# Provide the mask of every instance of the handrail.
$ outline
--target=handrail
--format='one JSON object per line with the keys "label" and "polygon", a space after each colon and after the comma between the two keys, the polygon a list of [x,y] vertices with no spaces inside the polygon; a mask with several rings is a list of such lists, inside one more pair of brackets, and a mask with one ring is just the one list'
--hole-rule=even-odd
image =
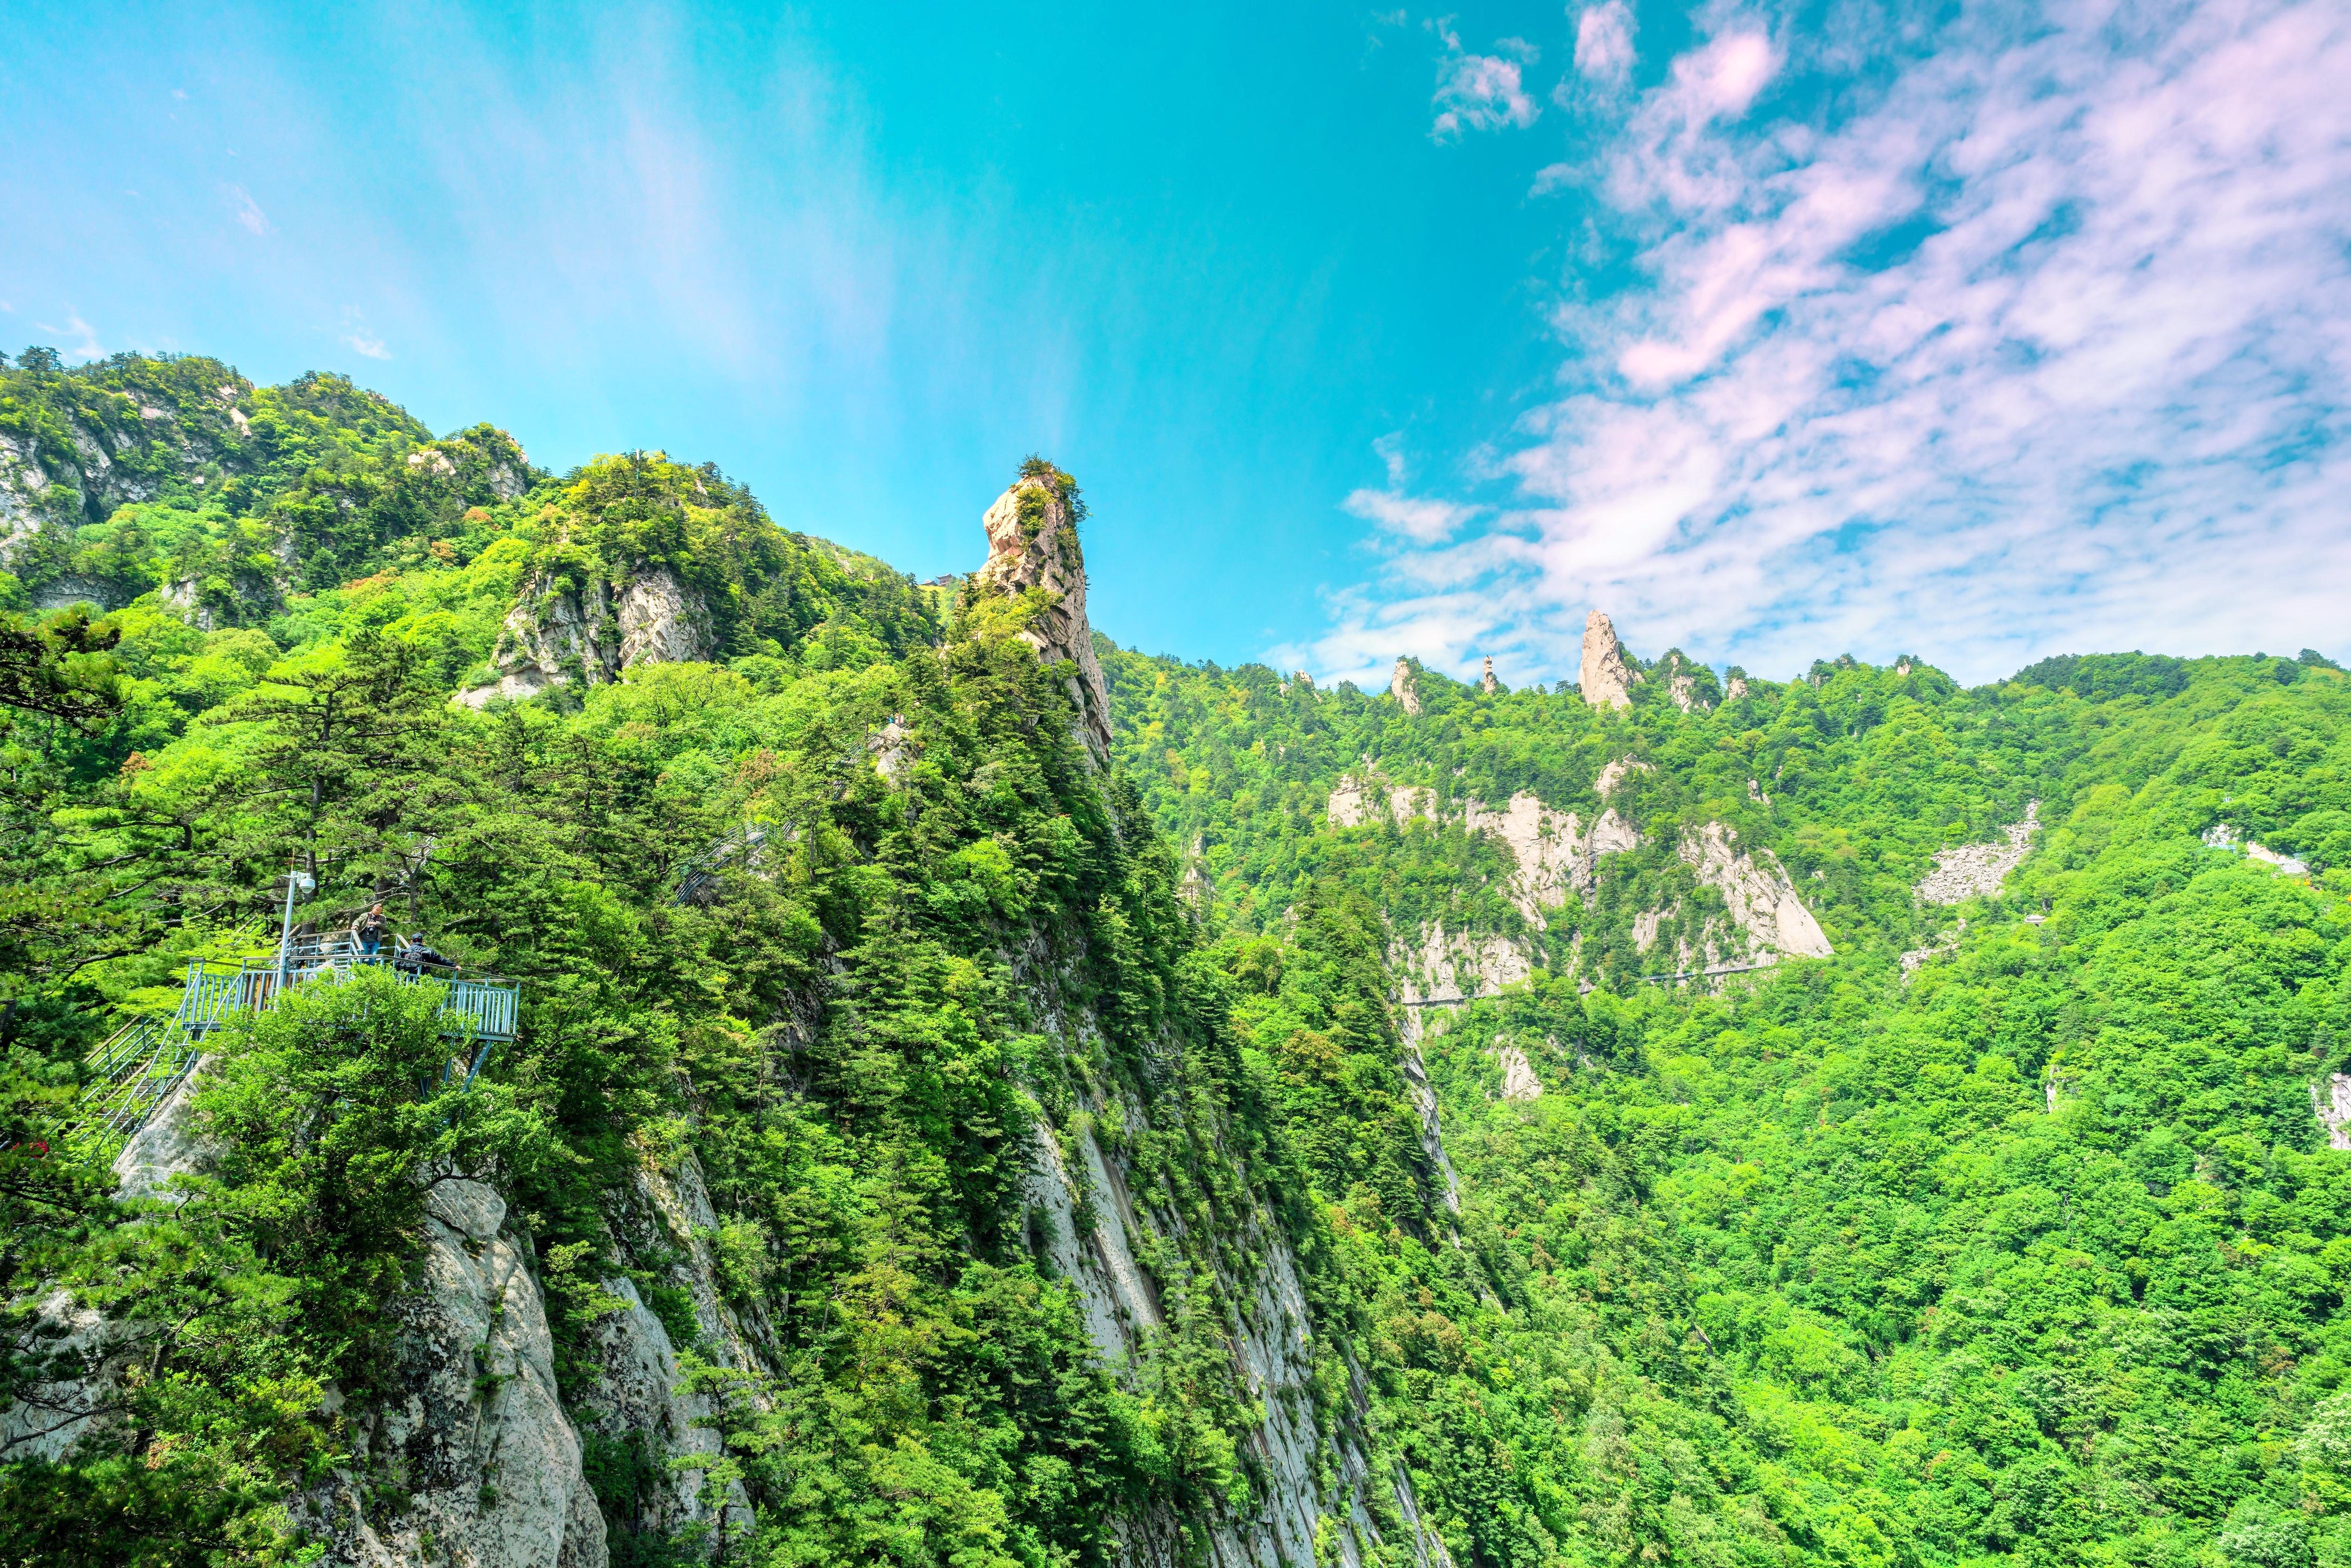
{"label": "handrail", "polygon": [[349,941],[326,940],[288,946],[285,956],[241,959],[236,969],[216,968],[203,957],[190,960],[180,1006],[172,1016],[134,1018],[120,1028],[84,1059],[90,1072],[74,1126],[127,1136],[139,1131],[154,1110],[190,1075],[203,1053],[202,1037],[244,1013],[268,1011],[288,986],[317,979],[343,984],[365,967],[385,967],[402,985],[430,983],[444,988],[438,1007],[444,1036],[474,1043],[464,1081],[469,1091],[496,1044],[514,1039],[518,1029],[519,985],[498,977],[447,977],[358,955]]}
{"label": "handrail", "polygon": [[403,986],[430,982],[447,989],[439,1009],[448,1019],[443,1032],[496,1040],[512,1040],[518,1027],[518,983],[497,977],[459,977],[424,972],[423,966],[410,966],[357,954],[348,943],[310,944],[308,951],[290,947],[283,964],[277,956],[244,959],[235,972],[212,969],[205,959],[191,959],[176,1023],[194,1037],[222,1026],[238,1014],[270,1010],[284,988],[319,978],[343,984],[365,967],[385,968]]}

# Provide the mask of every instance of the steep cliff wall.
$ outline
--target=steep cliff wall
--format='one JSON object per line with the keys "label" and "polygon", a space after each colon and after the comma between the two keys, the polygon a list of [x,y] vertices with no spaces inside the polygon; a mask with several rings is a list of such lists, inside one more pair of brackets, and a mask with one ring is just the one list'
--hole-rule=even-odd
{"label": "steep cliff wall", "polygon": [[[386,1389],[364,1405],[329,1391],[351,1427],[351,1459],[316,1487],[288,1500],[292,1521],[322,1552],[321,1562],[382,1568],[451,1563],[468,1568],[606,1568],[604,1523],[582,1469],[580,1437],[558,1396],[549,1328],[530,1240],[509,1223],[504,1199],[482,1183],[446,1177],[431,1183],[413,1283],[390,1303],[396,1348]],[[48,1342],[57,1375],[25,1387],[0,1412],[0,1461],[62,1458],[82,1438],[114,1435],[122,1380],[145,1365],[151,1328],[126,1324],[57,1289],[42,1301],[36,1333]],[[217,1155],[204,1142],[192,1103],[202,1067],[168,1097],[118,1155],[113,1166],[123,1199],[174,1201],[175,1180],[207,1174]],[[161,1208],[131,1223],[169,1223]]]}

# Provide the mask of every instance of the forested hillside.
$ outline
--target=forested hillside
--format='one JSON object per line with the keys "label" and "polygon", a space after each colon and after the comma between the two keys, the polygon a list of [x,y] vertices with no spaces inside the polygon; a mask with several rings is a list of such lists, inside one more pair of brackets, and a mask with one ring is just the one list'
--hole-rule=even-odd
{"label": "forested hillside", "polygon": [[[37,352],[0,371],[0,1563],[1589,1564],[2351,1562],[2351,1154],[2328,1143],[2351,1113],[2351,684],[2323,657],[2058,658],[1972,690],[1918,663],[1825,662],[1784,685],[1661,656],[1617,710],[1567,689],[1480,689],[1408,664],[1384,694],[1124,653],[1084,626],[1078,486],[1032,458],[971,538],[977,574],[940,591],[778,520],[715,467],[632,453],[550,475],[486,424],[440,441],[385,401],[329,376],[260,389],[211,360],[125,358],[68,371]],[[127,1145],[78,1116],[92,1051],[127,1024],[172,1014],[189,963],[272,952],[291,868],[298,924],[332,933],[376,901],[469,973],[520,984],[519,1033],[456,1074],[426,986],[362,969],[205,1037],[204,1062]]]}

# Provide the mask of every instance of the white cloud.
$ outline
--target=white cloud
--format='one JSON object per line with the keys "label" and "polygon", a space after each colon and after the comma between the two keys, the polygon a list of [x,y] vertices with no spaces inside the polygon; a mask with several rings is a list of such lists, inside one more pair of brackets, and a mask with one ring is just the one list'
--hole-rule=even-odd
{"label": "white cloud", "polygon": [[1573,59],[1577,70],[1589,80],[1604,83],[1621,83],[1628,75],[1635,59],[1635,19],[1625,0],[1607,0],[1606,4],[1583,9],[1578,19]]}
{"label": "white cloud", "polygon": [[345,306],[342,314],[343,332],[339,339],[343,345],[364,357],[381,361],[389,361],[392,356],[381,337],[371,329],[362,311],[357,306]]}
{"label": "white cloud", "polygon": [[[72,313],[63,327],[43,322],[35,322],[37,329],[60,340],[59,352],[64,359],[80,361],[93,361],[105,357],[107,351],[102,348],[92,327],[76,313]],[[69,339],[78,339],[77,342],[62,341]]]}
{"label": "white cloud", "polygon": [[1537,59],[1539,52],[1523,39],[1505,38],[1496,47],[1503,52],[1492,56],[1464,53],[1458,34],[1439,24],[1437,29],[1447,51],[1439,63],[1438,86],[1432,100],[1437,111],[1430,134],[1440,141],[1458,136],[1463,130],[1489,131],[1510,126],[1522,129],[1532,124],[1541,110],[1522,86],[1522,67]]}
{"label": "white cloud", "polygon": [[[1351,497],[1349,507],[1416,546],[1387,555],[1377,581],[1332,600],[1334,628],[1305,662],[1341,674],[1379,669],[1398,651],[1488,652],[1528,679],[1572,671],[1583,609],[1601,602],[1644,652],[1667,645],[1783,673],[1823,654],[1919,652],[1978,680],[2053,651],[2139,647],[2185,653],[2340,643],[2351,544],[2341,501],[2351,484],[2351,19],[2339,7],[2228,0],[2134,10],[2115,0],[2076,0],[2027,15],[1965,20],[1878,86],[1816,77],[1842,63],[1820,46],[1733,21],[1628,108],[1602,156],[1604,218],[1637,246],[1643,282],[1611,299],[1558,308],[1552,322],[1568,346],[1562,391],[1488,446],[1483,471],[1516,494],[1485,535],[1447,543],[1468,516],[1416,533]],[[1803,119],[1756,113],[1764,88],[1785,76],[1792,99],[1837,105]]]}
{"label": "white cloud", "polygon": [[258,237],[271,233],[272,225],[253,198],[241,185],[229,184],[223,187],[224,192],[229,198],[237,221],[249,232]]}
{"label": "white cloud", "polygon": [[1359,489],[1348,495],[1343,506],[1352,515],[1374,523],[1388,533],[1423,545],[1442,541],[1479,513],[1480,508],[1450,502],[1415,498],[1394,492]]}

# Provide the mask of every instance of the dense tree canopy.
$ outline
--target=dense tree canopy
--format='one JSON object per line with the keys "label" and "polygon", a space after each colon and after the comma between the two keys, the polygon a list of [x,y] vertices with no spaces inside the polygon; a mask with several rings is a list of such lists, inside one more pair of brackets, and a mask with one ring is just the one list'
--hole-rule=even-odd
{"label": "dense tree canopy", "polygon": [[[590,1443],[589,1467],[620,1563],[1078,1564],[1108,1560],[1119,1520],[1252,1517],[1269,1482],[1232,1362],[1227,1281],[1251,1276],[1263,1212],[1301,1261],[1324,1420],[1364,1399],[1374,1474],[1402,1469],[1458,1563],[2351,1563],[2351,1154],[2329,1147],[2313,1087],[2351,1070],[2351,686],[2317,655],[2053,660],[1963,690],[1933,668],[1836,660],[1732,699],[1677,654],[1621,714],[1416,673],[1422,709],[1105,649],[1115,766],[1073,736],[1066,668],[1046,669],[1018,634],[1020,610],[924,590],[878,563],[789,530],[714,468],[627,454],[555,476],[478,425],[444,440],[336,377],[261,389],[200,360],[0,371],[0,428],[49,465],[0,582],[0,1396],[36,1382],[54,1348],[32,1331],[55,1287],[107,1313],[142,1349],[121,1421],[55,1463],[0,1455],[0,1562],[296,1561],[307,1548],[287,1499],[354,1457],[344,1414],[387,1385],[387,1308],[420,1255],[418,1173],[493,1182],[509,1201],[545,1291],[569,1399],[597,1378],[595,1328],[622,1278],[690,1351],[691,1307],[665,1271],[616,1241],[618,1205],[645,1162],[693,1156],[726,1291],[778,1327],[778,1364],[759,1374],[703,1357],[686,1375],[713,1402],[724,1460],[695,1473],[752,1505],[724,1532],[665,1535],[642,1506],[665,1479],[638,1448]],[[266,950],[289,865],[313,874],[296,917],[327,929],[386,901],[457,959],[520,981],[524,1027],[468,1092],[416,993],[375,981],[300,994],[221,1039],[198,1113],[220,1157],[164,1195],[125,1196],[100,1140],[62,1138],[90,1048],[126,1020],[169,1011],[189,959]],[[1772,850],[1836,946],[1834,956],[1710,986],[1641,985],[1634,921],[1658,896],[1694,898],[1677,837],[1714,821]],[[1131,1365],[1106,1362],[1023,1194],[1038,1140],[1092,1144],[1180,1223],[1138,1258],[1169,1322]],[[1332,788],[1352,769],[1427,789],[1440,803],[1527,793],[1589,821],[1604,770],[1648,841],[1538,932],[1505,894],[1513,866],[1499,841],[1441,811],[1406,825],[1332,826]],[[511,613],[658,568],[708,609],[711,659],[577,676],[526,702],[452,703],[480,684]],[[1432,921],[1524,944],[1541,963],[1504,996],[1410,1018],[1393,960]],[[2038,810],[2035,852],[1992,898],[1921,904],[1935,856]],[[1541,1078],[1533,1099],[1501,1097],[1506,1051]],[[1684,712],[1665,677],[1695,671],[1712,706]],[[75,438],[111,444],[110,477],[94,477]]]}

